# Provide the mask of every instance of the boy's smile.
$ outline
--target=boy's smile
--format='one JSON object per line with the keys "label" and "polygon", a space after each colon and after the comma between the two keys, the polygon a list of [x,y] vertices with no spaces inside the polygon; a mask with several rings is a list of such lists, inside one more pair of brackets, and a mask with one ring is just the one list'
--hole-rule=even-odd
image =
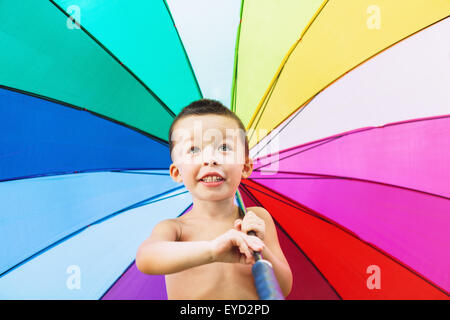
{"label": "boy's smile", "polygon": [[213,172],[209,172],[204,175],[199,181],[208,187],[214,187],[218,186],[222,184],[224,180],[223,176],[218,173],[219,172],[214,171]]}
{"label": "boy's smile", "polygon": [[179,120],[173,131],[172,138],[174,145],[172,156],[173,162],[170,167],[171,177],[177,182],[183,182],[195,200],[219,201],[233,199],[242,177],[247,178],[251,173],[253,166],[251,158],[246,158],[244,144],[245,134],[239,127],[234,119],[221,115],[207,114],[205,115],[194,115],[185,117]]}

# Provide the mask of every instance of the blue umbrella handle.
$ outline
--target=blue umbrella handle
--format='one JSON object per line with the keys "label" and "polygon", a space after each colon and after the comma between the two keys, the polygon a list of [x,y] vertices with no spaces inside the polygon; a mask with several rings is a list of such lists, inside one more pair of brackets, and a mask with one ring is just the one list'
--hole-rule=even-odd
{"label": "blue umbrella handle", "polygon": [[[255,262],[252,267],[252,272],[254,279],[254,281],[257,291],[260,300],[285,300],[280,288],[272,267],[272,265],[269,261],[262,258],[261,253],[257,252],[254,252]],[[254,231],[250,231],[246,234],[255,235]]]}
{"label": "blue umbrella handle", "polygon": [[[252,267],[252,272],[256,289],[260,300],[285,300],[280,287],[273,270],[272,265],[268,260],[263,259],[260,252],[253,252],[255,262]],[[236,194],[237,194],[238,203],[245,215],[246,211],[243,202],[238,189]],[[255,231],[250,231],[246,234],[251,235],[256,235]]]}

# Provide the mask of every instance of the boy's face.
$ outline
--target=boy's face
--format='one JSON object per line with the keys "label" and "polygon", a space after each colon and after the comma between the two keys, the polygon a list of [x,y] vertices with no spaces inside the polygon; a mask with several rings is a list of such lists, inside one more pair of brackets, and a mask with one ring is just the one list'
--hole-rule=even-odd
{"label": "boy's face", "polygon": [[[252,173],[253,163],[251,159],[245,157],[245,146],[244,142],[245,134],[234,119],[225,116],[213,114],[209,115],[196,115],[180,118],[173,129],[172,137],[173,143],[172,158],[173,162],[170,167],[170,175],[177,182],[183,182],[185,186],[190,192],[194,199],[199,199],[211,201],[218,201],[234,196],[242,178],[246,178]],[[216,171],[224,180],[215,182],[201,181],[204,175]]]}

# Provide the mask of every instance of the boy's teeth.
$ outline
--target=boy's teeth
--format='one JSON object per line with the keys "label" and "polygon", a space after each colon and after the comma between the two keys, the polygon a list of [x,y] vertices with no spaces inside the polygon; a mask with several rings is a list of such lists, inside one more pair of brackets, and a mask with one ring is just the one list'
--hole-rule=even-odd
{"label": "boy's teeth", "polygon": [[202,179],[205,182],[214,182],[223,180],[222,178],[215,176],[209,176]]}

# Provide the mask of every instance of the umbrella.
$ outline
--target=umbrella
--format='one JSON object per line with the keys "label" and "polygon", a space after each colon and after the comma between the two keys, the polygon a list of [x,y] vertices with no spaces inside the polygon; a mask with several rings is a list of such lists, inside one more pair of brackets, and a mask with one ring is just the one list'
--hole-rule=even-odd
{"label": "umbrella", "polygon": [[158,221],[187,213],[193,202],[186,189],[169,178],[168,129],[174,116],[189,102],[204,97],[215,98],[228,105],[247,125],[255,171],[239,187],[245,206],[264,206],[271,214],[277,226],[279,241],[294,274],[294,285],[288,299],[448,299],[450,290],[449,219],[450,110],[448,41],[450,4],[447,0],[357,1],[212,1],[73,1],[57,0],[45,1],[0,2],[0,61],[0,131],[0,297],[4,299],[166,299],[164,277],[141,274],[134,264],[136,250]]}

